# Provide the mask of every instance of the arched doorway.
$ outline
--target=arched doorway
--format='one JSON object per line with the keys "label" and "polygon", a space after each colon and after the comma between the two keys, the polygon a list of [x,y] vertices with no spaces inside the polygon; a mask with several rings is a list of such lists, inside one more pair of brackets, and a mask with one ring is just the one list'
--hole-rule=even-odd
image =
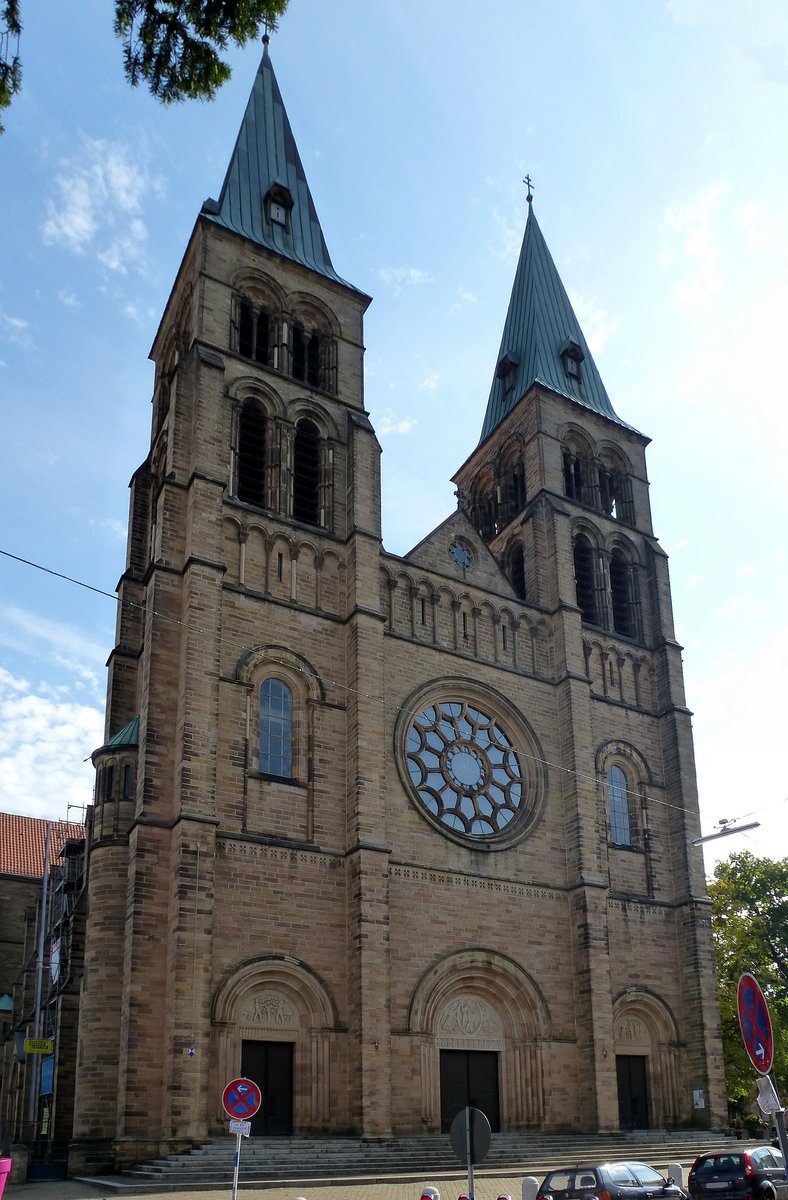
{"label": "arched doorway", "polygon": [[469,1103],[485,1111],[493,1129],[514,1130],[538,1126],[544,1118],[541,1045],[550,1036],[547,1007],[535,984],[516,962],[490,951],[472,950],[446,956],[425,973],[414,991],[409,1016],[409,1032],[418,1035],[421,1047],[421,1106],[428,1129],[447,1129],[456,1113]]}
{"label": "arched doorway", "polygon": [[304,964],[279,956],[266,956],[243,963],[228,974],[217,991],[212,1008],[212,1067],[217,1097],[227,1081],[241,1074],[256,1080],[265,1100],[254,1122],[252,1133],[272,1136],[327,1131],[331,1118],[331,1047],[337,1024],[335,1010],[324,984]]}
{"label": "arched doorway", "polygon": [[621,1129],[669,1128],[680,1124],[679,1092],[677,1075],[678,1057],[678,1038],[674,1020],[668,1008],[661,1000],[644,990],[629,989],[614,1004],[615,1049],[619,1120]]}

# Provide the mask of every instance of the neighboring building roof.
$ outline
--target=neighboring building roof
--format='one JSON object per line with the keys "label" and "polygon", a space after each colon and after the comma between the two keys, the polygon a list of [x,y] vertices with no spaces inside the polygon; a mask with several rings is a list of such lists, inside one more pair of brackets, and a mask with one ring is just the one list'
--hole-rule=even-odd
{"label": "neighboring building roof", "polygon": [[117,732],[105,743],[93,753],[120,749],[126,747],[136,747],[139,743],[139,715],[137,715]]}
{"label": "neighboring building roof", "polygon": [[[631,428],[615,413],[529,202],[529,211],[499,354],[480,439],[482,443],[534,384],[539,384],[627,428]],[[568,374],[565,361],[567,353],[580,361],[579,380]],[[506,366],[514,375],[505,383]]]}
{"label": "neighboring building roof", "polygon": [[[14,814],[0,812],[0,874],[37,878],[43,878],[44,869],[47,820]],[[84,838],[85,831],[82,825],[63,821],[52,821],[52,835],[50,847],[50,864],[54,863],[67,840]]]}
{"label": "neighboring building roof", "polygon": [[[334,270],[270,59],[266,37],[262,58],[218,201],[207,199],[202,208],[203,216],[279,254],[346,286],[350,286]],[[272,190],[287,192],[289,212],[286,225],[270,220],[264,202]]]}

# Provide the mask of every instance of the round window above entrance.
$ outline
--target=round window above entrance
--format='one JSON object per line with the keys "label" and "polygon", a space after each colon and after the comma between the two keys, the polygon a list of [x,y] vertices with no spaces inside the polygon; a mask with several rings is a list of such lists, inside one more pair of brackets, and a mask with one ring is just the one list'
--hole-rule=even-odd
{"label": "round window above entrance", "polygon": [[525,835],[539,815],[544,790],[540,755],[533,734],[515,710],[470,684],[455,692],[424,696],[408,707],[408,715],[400,720],[398,765],[407,789],[420,812],[443,833],[462,842],[481,842],[500,848]]}

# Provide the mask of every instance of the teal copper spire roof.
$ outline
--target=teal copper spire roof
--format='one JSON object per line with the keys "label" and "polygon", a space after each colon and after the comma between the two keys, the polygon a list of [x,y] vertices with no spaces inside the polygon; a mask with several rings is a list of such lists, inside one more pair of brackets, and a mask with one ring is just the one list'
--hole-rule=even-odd
{"label": "teal copper spire roof", "polygon": [[217,223],[283,256],[347,286],[334,270],[270,59],[266,36],[263,54],[218,201],[206,200],[201,213]]}
{"label": "teal copper spire roof", "polygon": [[135,715],[135,717],[117,732],[105,743],[94,752],[94,754],[109,751],[138,746],[139,742],[139,715]]}
{"label": "teal copper spire roof", "polygon": [[629,429],[615,413],[536,219],[529,197],[529,210],[494,379],[489,398],[480,440],[484,441],[534,384],[539,384]]}

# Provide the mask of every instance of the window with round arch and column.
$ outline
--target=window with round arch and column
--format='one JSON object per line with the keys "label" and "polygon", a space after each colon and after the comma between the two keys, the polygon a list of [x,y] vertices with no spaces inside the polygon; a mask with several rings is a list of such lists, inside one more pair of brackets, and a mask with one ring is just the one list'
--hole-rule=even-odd
{"label": "window with round arch and column", "polygon": [[423,692],[404,707],[397,725],[397,764],[407,792],[419,812],[436,829],[455,840],[484,843],[494,847],[508,845],[526,835],[538,819],[544,801],[545,785],[542,754],[532,730],[516,710],[490,691],[466,681],[446,681]]}

